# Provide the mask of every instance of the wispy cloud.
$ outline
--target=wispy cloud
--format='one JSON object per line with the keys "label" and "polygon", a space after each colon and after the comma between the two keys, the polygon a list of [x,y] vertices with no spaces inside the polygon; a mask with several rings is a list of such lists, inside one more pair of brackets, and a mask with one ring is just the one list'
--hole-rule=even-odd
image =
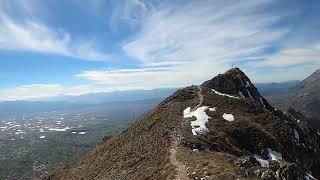
{"label": "wispy cloud", "polygon": [[134,28],[138,27],[139,24],[143,22],[144,18],[149,15],[152,11],[154,7],[153,5],[153,1],[143,0],[111,0],[112,8],[111,16],[110,16],[109,20],[109,24],[111,28],[115,30],[119,28],[119,26],[124,25],[130,28]]}
{"label": "wispy cloud", "polygon": [[128,55],[137,59],[144,63],[167,61],[205,61],[230,62],[230,60],[248,57],[254,54],[263,53],[263,50],[269,47],[282,38],[288,31],[288,29],[275,26],[282,18],[276,14],[261,13],[262,9],[272,5],[273,1],[265,1],[247,1],[243,2],[235,1],[189,1],[188,3],[177,5],[164,5],[155,10],[151,9],[151,13],[144,17],[140,32],[131,40],[124,45],[123,49]]}
{"label": "wispy cloud", "polygon": [[251,65],[257,67],[272,67],[276,68],[292,66],[299,65],[307,64],[320,65],[320,47],[319,45],[315,45],[311,47],[300,48],[286,49],[261,61],[252,63]]}
{"label": "wispy cloud", "polygon": [[[188,1],[182,4],[168,1],[163,1],[163,3],[153,4],[148,1],[131,0],[124,2],[118,6],[114,13],[119,17],[124,17],[128,24],[133,23],[138,31],[132,38],[123,44],[122,49],[129,56],[137,60],[141,63],[141,69],[134,69],[129,73],[121,69],[109,71],[110,70],[92,70],[79,73],[76,77],[85,79],[115,87],[125,85],[128,87],[136,88],[137,84],[141,87],[149,88],[177,86],[181,86],[200,83],[229,68],[231,64],[239,62],[245,58],[250,59],[255,59],[252,57],[265,57],[265,50],[281,40],[281,38],[288,33],[289,29],[275,25],[283,19],[275,13],[261,13],[275,2],[271,0],[255,1],[247,1],[243,2],[235,1]],[[160,71],[153,69],[155,67],[160,67],[165,68]]]}
{"label": "wispy cloud", "polygon": [[217,64],[213,62],[204,62],[200,63],[196,62],[191,62],[189,63],[176,65],[172,66],[152,67],[145,67],[134,69],[127,69],[105,70],[94,70],[86,71],[76,75],[75,77],[84,79],[92,81],[98,84],[103,84],[108,87],[118,89],[124,86],[128,89],[150,89],[155,88],[176,87],[188,85],[197,84],[207,79],[211,78],[219,73],[221,73],[229,67],[222,64]]}
{"label": "wispy cloud", "polygon": [[15,3],[9,1],[5,1],[8,3],[1,3],[1,5],[8,5],[6,7],[11,7],[5,9],[0,7],[0,49],[4,50],[19,51],[30,51],[34,52],[43,53],[53,54],[65,56],[87,60],[96,60],[100,61],[109,60],[110,56],[97,48],[94,42],[92,41],[79,38],[76,40],[68,33],[60,29],[51,28],[43,23],[35,20],[31,14],[32,10],[26,6],[22,3],[19,4],[19,7],[23,6],[23,8],[18,8],[25,12],[26,17],[22,17],[24,18],[13,16],[10,12],[16,9],[11,8]]}

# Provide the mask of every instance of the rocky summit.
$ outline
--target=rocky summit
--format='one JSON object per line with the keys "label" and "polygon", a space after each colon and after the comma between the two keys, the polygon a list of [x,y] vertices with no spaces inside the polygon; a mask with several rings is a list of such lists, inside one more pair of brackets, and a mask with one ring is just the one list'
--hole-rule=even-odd
{"label": "rocky summit", "polygon": [[280,111],[275,109],[263,98],[247,76],[239,68],[234,68],[200,85],[187,87],[179,90],[167,98],[151,111],[125,131],[112,137],[107,137],[92,150],[74,162],[64,168],[51,173],[47,179],[174,179],[286,179],[320,179],[320,133],[311,127],[305,117],[293,109],[289,109],[285,115]]}

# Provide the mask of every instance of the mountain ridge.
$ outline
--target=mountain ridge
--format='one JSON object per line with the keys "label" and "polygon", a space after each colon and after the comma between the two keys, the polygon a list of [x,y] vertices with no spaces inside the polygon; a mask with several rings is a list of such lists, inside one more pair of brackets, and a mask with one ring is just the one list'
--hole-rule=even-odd
{"label": "mountain ridge", "polygon": [[297,178],[299,179],[319,177],[320,159],[320,136],[308,123],[302,115],[291,108],[286,115],[275,109],[263,98],[247,76],[239,68],[234,68],[217,76],[199,86],[190,86],[179,90],[167,98],[145,116],[119,135],[109,138],[98,144],[96,148],[68,166],[51,174],[47,179],[185,179],[244,179],[280,179],[284,178],[291,179]]}

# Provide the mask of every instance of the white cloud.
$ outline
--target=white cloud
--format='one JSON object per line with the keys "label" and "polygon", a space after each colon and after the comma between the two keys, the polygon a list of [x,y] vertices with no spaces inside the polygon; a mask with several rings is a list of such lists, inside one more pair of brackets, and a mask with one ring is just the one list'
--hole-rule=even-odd
{"label": "white cloud", "polygon": [[[86,60],[96,60],[100,61],[109,60],[110,56],[98,49],[95,45],[93,41],[77,38],[78,40],[73,39],[69,33],[67,33],[60,29],[51,28],[32,17],[34,17],[31,12],[36,11],[24,1],[20,3],[16,3],[9,1],[2,1],[0,4],[0,49],[4,50],[23,51],[28,51],[66,56]],[[36,8],[36,3],[32,3]]]}
{"label": "white cloud", "polygon": [[123,25],[128,25],[126,26],[130,28],[134,28],[136,27],[142,22],[144,17],[148,15],[152,10],[153,8],[152,1],[146,0],[111,0],[112,8],[112,12],[109,20],[109,24],[111,28],[115,30],[118,29],[118,26]]}
{"label": "white cloud", "polygon": [[99,84],[103,84],[114,88],[119,89],[119,87],[126,87],[126,89],[150,89],[157,88],[186,86],[187,85],[198,84],[213,77],[219,73],[221,73],[230,67],[221,64],[217,64],[214,62],[208,62],[197,63],[199,62],[192,62],[184,64],[179,64],[178,66],[158,67],[148,67],[133,69],[102,70],[97,70],[85,71],[75,76],[81,78],[88,80],[93,81]]}
{"label": "white cloud", "polygon": [[[220,69],[222,66],[216,66],[211,63],[200,64],[194,63],[192,64],[182,64],[185,70],[179,69],[175,67],[154,67],[144,68],[128,69],[106,70],[95,70],[82,72],[74,77],[81,78],[95,82],[90,84],[69,86],[58,84],[37,84],[23,85],[11,88],[0,88],[0,101],[25,100],[34,100],[63,95],[79,95],[88,93],[105,92],[141,89],[151,89],[158,88],[175,87],[196,84],[214,76],[219,72],[223,72],[227,67]],[[219,69],[215,68],[219,67]]]}
{"label": "white cloud", "polygon": [[285,68],[284,67],[272,68],[268,68],[264,70],[262,70],[258,68],[253,68],[256,70],[251,70],[247,72],[246,72],[253,82],[264,82],[262,83],[271,82],[283,82],[293,80],[302,80],[309,76],[312,73],[317,69],[320,67],[315,65],[310,63],[311,64],[302,64],[297,66],[293,66]]}
{"label": "white cloud", "polygon": [[290,49],[286,49],[280,52],[261,61],[250,63],[252,66],[259,67],[276,67],[276,68],[292,66],[297,65],[309,64],[320,65],[320,47],[319,45],[315,45],[312,47]]}

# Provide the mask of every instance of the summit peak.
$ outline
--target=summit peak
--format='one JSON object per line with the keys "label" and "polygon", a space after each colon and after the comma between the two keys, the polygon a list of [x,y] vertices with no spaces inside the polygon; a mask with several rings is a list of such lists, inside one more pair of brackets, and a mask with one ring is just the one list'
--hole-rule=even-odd
{"label": "summit peak", "polygon": [[236,67],[234,68],[232,68],[225,72],[224,74],[231,74],[229,73],[234,74],[239,74],[243,75],[244,73],[240,68]]}
{"label": "summit peak", "polygon": [[222,93],[228,94],[242,98],[251,99],[256,101],[267,108],[271,110],[271,108],[273,109],[269,104],[260,94],[257,88],[252,84],[251,80],[247,77],[245,73],[238,68],[233,68],[223,73],[218,75],[210,80],[207,81],[202,84],[202,86],[209,88]]}

